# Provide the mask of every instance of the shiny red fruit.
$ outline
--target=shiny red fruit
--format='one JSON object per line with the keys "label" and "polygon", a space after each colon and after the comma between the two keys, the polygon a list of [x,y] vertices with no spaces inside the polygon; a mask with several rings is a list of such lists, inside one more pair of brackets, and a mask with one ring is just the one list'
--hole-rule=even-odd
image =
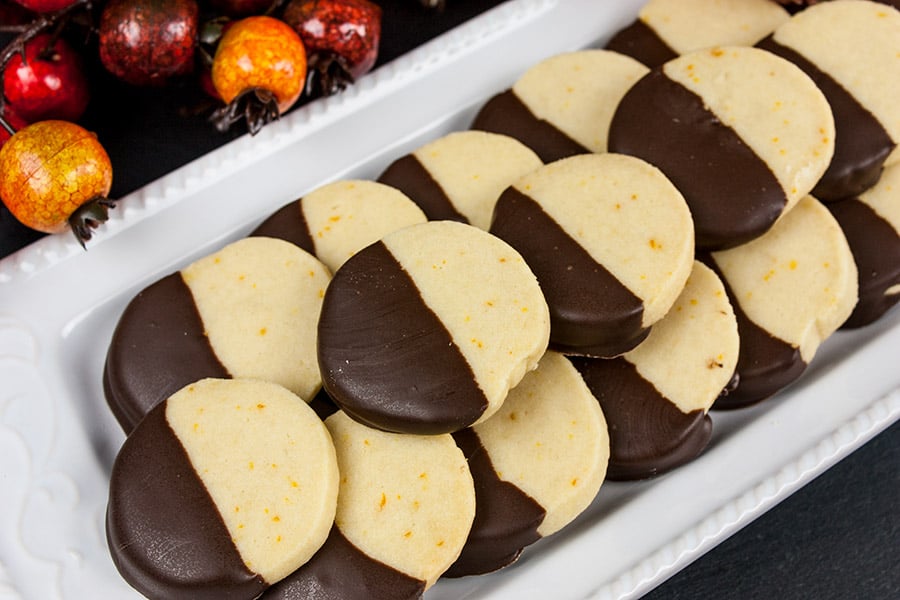
{"label": "shiny red fruit", "polygon": [[91,229],[107,219],[107,210],[113,203],[106,198],[112,184],[112,169],[109,157],[95,135],[79,126],[68,121],[48,120],[32,124],[18,131],[0,149],[0,197],[12,214],[25,225],[38,231],[56,233],[70,228],[82,246],[91,236]]}
{"label": "shiny red fruit", "polygon": [[282,19],[298,32],[307,50],[310,68],[319,81],[315,83],[323,93],[330,94],[341,89],[370,70],[377,60],[381,34],[381,7],[368,0],[292,0],[285,8]]}
{"label": "shiny red fruit", "polygon": [[196,0],[110,0],[101,13],[99,28],[99,51],[101,62],[107,70],[118,78],[130,84],[143,86],[162,85],[174,77],[191,73],[194,67],[195,49],[197,45],[199,8]]}
{"label": "shiny red fruit", "polygon": [[8,103],[18,115],[29,122],[50,119],[77,121],[83,114],[88,104],[90,96],[89,82],[84,72],[81,57],[67,42],[60,38],[55,39],[49,34],[40,34],[24,44],[24,58],[19,52],[11,58],[3,74],[3,92]]}
{"label": "shiny red fruit", "polygon": [[45,13],[54,12],[69,7],[80,0],[14,0],[20,5],[32,11],[40,13]]}

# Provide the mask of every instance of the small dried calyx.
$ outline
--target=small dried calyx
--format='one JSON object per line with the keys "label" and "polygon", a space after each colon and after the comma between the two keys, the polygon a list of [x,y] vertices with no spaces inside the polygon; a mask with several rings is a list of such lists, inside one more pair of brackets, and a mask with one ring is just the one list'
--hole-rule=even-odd
{"label": "small dried calyx", "polygon": [[249,133],[254,136],[268,123],[278,119],[280,115],[277,98],[271,91],[260,87],[252,87],[240,93],[229,103],[213,112],[209,119],[221,133],[227,132],[232,124],[242,119],[246,121]]}
{"label": "small dried calyx", "polygon": [[82,248],[86,249],[86,242],[92,238],[93,230],[103,223],[107,221],[109,216],[108,211],[116,206],[116,201],[104,197],[97,197],[83,204],[72,213],[68,220],[71,230]]}

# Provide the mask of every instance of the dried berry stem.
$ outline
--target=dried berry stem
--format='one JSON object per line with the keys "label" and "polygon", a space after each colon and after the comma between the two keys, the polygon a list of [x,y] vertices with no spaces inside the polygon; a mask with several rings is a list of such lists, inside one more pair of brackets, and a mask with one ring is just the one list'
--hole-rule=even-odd
{"label": "dried berry stem", "polygon": [[11,136],[15,135],[16,129],[6,120],[5,116],[0,113],[0,126]]}

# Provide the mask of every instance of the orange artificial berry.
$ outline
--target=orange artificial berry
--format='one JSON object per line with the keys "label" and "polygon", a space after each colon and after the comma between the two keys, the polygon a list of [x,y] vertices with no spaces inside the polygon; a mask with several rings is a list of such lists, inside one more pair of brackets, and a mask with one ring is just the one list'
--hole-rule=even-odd
{"label": "orange artificial berry", "polygon": [[304,46],[298,34],[283,21],[269,16],[252,16],[237,21],[228,26],[218,44],[213,61],[211,75],[213,85],[226,106],[213,113],[213,120],[221,131],[227,130],[233,123],[245,117],[251,135],[257,133],[266,123],[279,117],[297,101],[304,88],[307,70],[307,60]]}
{"label": "orange artificial berry", "polygon": [[82,246],[91,238],[91,229],[107,220],[107,211],[114,203],[106,198],[112,184],[112,168],[108,155],[94,134],[71,122],[59,120],[47,120],[34,123],[16,132],[0,149],[0,198],[16,218],[28,227],[46,233],[56,233],[71,229]]}

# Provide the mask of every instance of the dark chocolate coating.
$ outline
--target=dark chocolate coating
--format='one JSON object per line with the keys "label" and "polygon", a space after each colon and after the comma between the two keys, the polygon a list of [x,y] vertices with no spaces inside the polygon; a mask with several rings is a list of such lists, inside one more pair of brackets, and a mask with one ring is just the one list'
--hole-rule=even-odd
{"label": "dark chocolate coating", "polygon": [[109,406],[125,432],[129,433],[148,411],[185,385],[206,377],[230,378],[230,374],[220,362],[211,346],[192,295],[179,271],[163,278],[147,287],[135,296],[123,312],[115,330],[108,350],[104,373],[104,388]]}
{"label": "dark chocolate coating", "polygon": [[880,177],[884,161],[896,145],[878,120],[854,98],[852,94],[826,73],[822,71],[812,62],[791,48],[779,44],[770,36],[756,44],[759,48],[769,51],[795,64],[809,76],[823,93],[831,106],[835,124],[835,148],[832,160],[823,176],[813,189],[812,194],[821,201],[828,202],[858,195],[875,184]]}
{"label": "dark chocolate coating", "polygon": [[609,151],[636,156],[658,167],[684,196],[694,218],[697,249],[722,249],[747,242],[768,230],[785,209],[787,201],[784,191],[768,165],[748,147],[736,132],[724,124],[705,107],[703,99],[665,75],[661,69],[654,69],[637,82],[625,95],[615,111],[610,127]]}
{"label": "dark chocolate coating", "polygon": [[385,184],[401,191],[421,208],[429,220],[449,220],[469,224],[468,219],[457,211],[445,191],[429,172],[412,153],[393,161],[377,179],[379,183]]}
{"label": "dark chocolate coating", "polygon": [[114,563],[124,579],[148,598],[164,600],[244,600],[258,596],[268,585],[259,575],[250,571],[241,558],[215,504],[195,471],[185,450],[166,420],[165,412],[166,404],[162,403],[148,413],[123,444],[114,463],[110,480],[106,530],[109,549]]}
{"label": "dark chocolate coating", "polygon": [[841,227],[850,246],[858,271],[859,299],[851,315],[841,328],[848,329],[862,327],[875,321],[900,301],[900,293],[889,295],[884,294],[890,287],[900,285],[900,237],[890,224],[867,205],[854,197],[826,205]]}
{"label": "dark chocolate coating", "polygon": [[302,199],[287,204],[272,214],[251,232],[250,236],[270,237],[283,240],[291,243],[315,256],[315,245],[307,223],[302,210]]}
{"label": "dark chocolate coating", "polygon": [[777,338],[751,320],[742,309],[722,272],[709,255],[701,254],[697,258],[714,270],[722,281],[734,310],[736,318],[740,343],[738,359],[735,371],[735,384],[726,389],[713,404],[713,409],[734,409],[752,405],[768,398],[794,381],[805,371],[807,364],[802,360],[799,349]]}
{"label": "dark chocolate coating", "polygon": [[712,422],[707,413],[699,410],[684,413],[658,391],[653,384],[644,379],[633,364],[621,357],[612,359],[570,358],[601,406],[609,428],[610,454],[607,478],[611,480],[637,480],[656,476],[689,462],[699,456],[707,446],[711,437]]}
{"label": "dark chocolate coating", "polygon": [[632,349],[649,334],[649,329],[642,326],[643,302],[600,264],[532,199],[514,187],[509,187],[501,195],[496,205],[490,232],[510,244],[521,254],[536,276],[549,306],[551,322],[550,348],[564,353],[606,357],[614,356]]}
{"label": "dark chocolate coating", "polygon": [[617,32],[604,48],[632,57],[650,68],[655,68],[678,56],[672,48],[662,40],[656,31],[647,25],[644,21],[637,19],[632,24]]}
{"label": "dark chocolate coating", "polygon": [[537,530],[546,516],[546,510],[516,486],[499,478],[488,453],[473,429],[469,428],[453,434],[454,439],[466,458],[475,484],[476,509],[474,521],[466,542],[459,557],[445,573],[445,577],[459,577],[493,572],[511,564],[518,558],[524,548],[541,538]]}
{"label": "dark chocolate coating", "polygon": [[325,293],[318,327],[318,358],[325,390],[338,406],[359,422],[387,431],[422,434],[449,433],[473,424],[486,410],[488,403],[470,367],[440,319],[424,302],[412,279],[382,242],[376,242],[350,258],[336,273]]}
{"label": "dark chocolate coating", "polygon": [[543,163],[548,163],[566,157],[590,152],[590,150],[581,145],[548,121],[538,118],[519,98],[510,88],[490,98],[481,108],[473,121],[470,129],[502,134],[516,139],[535,152]]}
{"label": "dark chocolate coating", "polygon": [[349,541],[335,524],[331,530],[326,542],[306,564],[267,590],[259,600],[413,600],[423,597],[425,582],[409,576],[366,555]]}

